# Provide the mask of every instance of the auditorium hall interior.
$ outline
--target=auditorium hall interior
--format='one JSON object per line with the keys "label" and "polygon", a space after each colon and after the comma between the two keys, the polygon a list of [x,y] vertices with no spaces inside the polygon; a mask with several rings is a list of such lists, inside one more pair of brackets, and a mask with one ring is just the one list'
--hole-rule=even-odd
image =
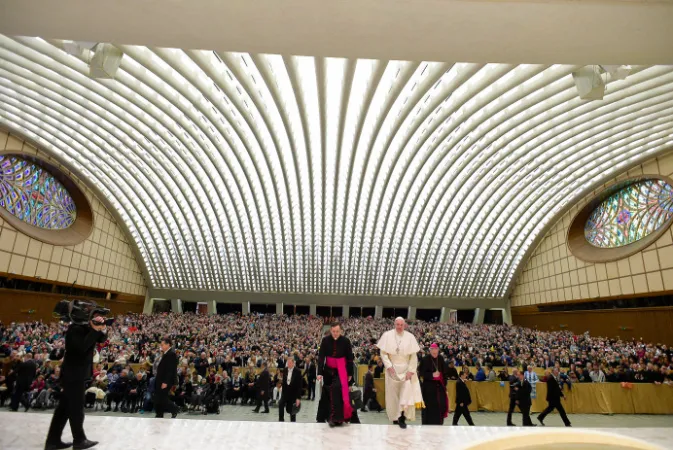
{"label": "auditorium hall interior", "polygon": [[0,4],[0,449],[265,449],[638,450],[673,449],[673,0],[188,0],[21,0]]}

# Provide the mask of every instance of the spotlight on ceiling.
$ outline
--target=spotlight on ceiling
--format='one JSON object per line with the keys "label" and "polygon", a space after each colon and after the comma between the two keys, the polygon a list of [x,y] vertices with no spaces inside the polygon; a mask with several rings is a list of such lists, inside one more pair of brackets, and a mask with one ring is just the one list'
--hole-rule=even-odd
{"label": "spotlight on ceiling", "polygon": [[628,75],[630,75],[632,69],[630,65],[601,65],[600,67],[603,72],[609,74],[612,80],[622,80],[626,79]]}
{"label": "spotlight on ceiling", "polygon": [[603,80],[599,66],[592,65],[583,67],[572,73],[573,78],[580,98],[584,100],[602,100],[605,92],[605,83]]}
{"label": "spotlight on ceiling", "polygon": [[94,49],[94,54],[90,61],[89,72],[89,76],[93,78],[113,79],[121,63],[123,52],[111,44],[105,43],[98,43]]}
{"label": "spotlight on ceiling", "polygon": [[84,50],[92,50],[97,44],[96,42],[76,41],[67,40],[63,42],[63,48],[67,53],[72,55],[78,57],[82,56]]}

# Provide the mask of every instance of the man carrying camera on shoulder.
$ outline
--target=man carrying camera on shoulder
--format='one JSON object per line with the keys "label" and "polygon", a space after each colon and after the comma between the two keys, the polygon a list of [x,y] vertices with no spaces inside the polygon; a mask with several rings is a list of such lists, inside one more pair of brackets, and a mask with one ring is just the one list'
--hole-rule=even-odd
{"label": "man carrying camera on shoulder", "polygon": [[[101,343],[106,340],[106,319],[94,312],[87,323],[72,323],[67,330],[65,337],[65,353],[61,369],[61,382],[62,390],[61,399],[54,413],[46,441],[45,450],[65,449],[72,447],[76,450],[92,448],[99,442],[87,440],[83,429],[84,413],[85,383],[92,378],[94,349],[97,343]],[[62,442],[61,435],[67,421],[70,421],[70,427],[74,441],[72,444]]]}

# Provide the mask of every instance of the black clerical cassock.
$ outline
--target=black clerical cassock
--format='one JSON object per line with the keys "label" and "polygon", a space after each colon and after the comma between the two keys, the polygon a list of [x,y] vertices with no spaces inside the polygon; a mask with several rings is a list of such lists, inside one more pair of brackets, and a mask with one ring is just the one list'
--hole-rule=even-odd
{"label": "black clerical cassock", "polygon": [[[448,379],[448,368],[442,356],[438,355],[436,359],[429,354],[422,358],[419,371],[422,381],[421,387],[425,408],[422,412],[422,424],[435,425],[442,425],[449,412],[448,399],[446,388],[446,382]],[[439,377],[434,376],[435,372],[439,372]]]}
{"label": "black clerical cassock", "polygon": [[354,369],[353,365],[354,357],[350,340],[342,336],[335,340],[332,336],[325,336],[320,345],[317,369],[318,376],[323,376],[323,385],[317,413],[317,422],[327,422],[331,425],[350,421],[353,411],[350,400],[348,378],[353,376]]}

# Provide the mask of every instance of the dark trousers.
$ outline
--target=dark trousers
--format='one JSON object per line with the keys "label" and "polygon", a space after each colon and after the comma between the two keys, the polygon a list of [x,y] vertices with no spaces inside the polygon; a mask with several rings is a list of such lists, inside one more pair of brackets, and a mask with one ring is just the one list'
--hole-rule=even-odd
{"label": "dark trousers", "polygon": [[119,393],[115,392],[113,393],[108,393],[107,397],[106,397],[108,408],[108,409],[112,407],[112,403],[115,403],[115,410],[118,408],[120,403],[122,402],[124,395],[123,393]]}
{"label": "dark trousers", "polygon": [[520,403],[519,408],[523,417],[523,426],[533,426],[533,424],[530,417],[530,413],[531,405],[521,405]]}
{"label": "dark trousers", "polygon": [[296,422],[296,415],[291,413],[293,407],[296,403],[296,399],[290,399],[282,395],[278,404],[279,412],[279,421],[282,422],[284,421],[284,414],[286,410],[289,415],[290,413],[290,418],[291,422]]}
{"label": "dark trousers", "polygon": [[155,392],[155,405],[156,417],[161,418],[164,416],[164,412],[167,411],[172,414],[177,414],[178,410],[177,406],[170,400],[169,395],[170,390],[168,387],[165,389],[158,388]]}
{"label": "dark trousers", "polygon": [[28,397],[26,394],[30,391],[29,387],[22,386],[17,383],[11,399],[10,406],[11,409],[16,411],[18,409],[20,402],[27,410],[29,407]]}
{"label": "dark trousers", "polygon": [[307,385],[307,399],[315,399],[316,380],[308,380]]}
{"label": "dark trousers", "polygon": [[66,383],[63,383],[63,390],[61,395],[61,399],[53,415],[46,442],[55,444],[61,442],[61,436],[66,423],[69,421],[72,435],[75,443],[85,441],[86,437],[83,429],[84,415],[85,385],[84,380]]}
{"label": "dark trousers", "polygon": [[459,420],[461,416],[464,416],[467,422],[470,426],[474,426],[468,406],[462,406],[456,405],[455,409],[452,423],[454,426],[457,425]]}
{"label": "dark trousers", "polygon": [[259,411],[263,402],[264,405],[264,411],[267,412],[269,411],[268,400],[268,398],[263,399],[259,396],[258,395],[256,402],[256,406],[255,411]]}
{"label": "dark trousers", "polygon": [[555,409],[557,409],[562,420],[566,426],[570,426],[571,424],[567,416],[564,408],[560,400],[556,401],[549,402],[547,407],[538,417],[538,421],[544,421],[545,417]]}
{"label": "dark trousers", "polygon": [[509,425],[513,424],[512,419],[512,415],[515,409],[516,405],[516,398],[510,397],[510,402],[507,417],[507,425]]}

